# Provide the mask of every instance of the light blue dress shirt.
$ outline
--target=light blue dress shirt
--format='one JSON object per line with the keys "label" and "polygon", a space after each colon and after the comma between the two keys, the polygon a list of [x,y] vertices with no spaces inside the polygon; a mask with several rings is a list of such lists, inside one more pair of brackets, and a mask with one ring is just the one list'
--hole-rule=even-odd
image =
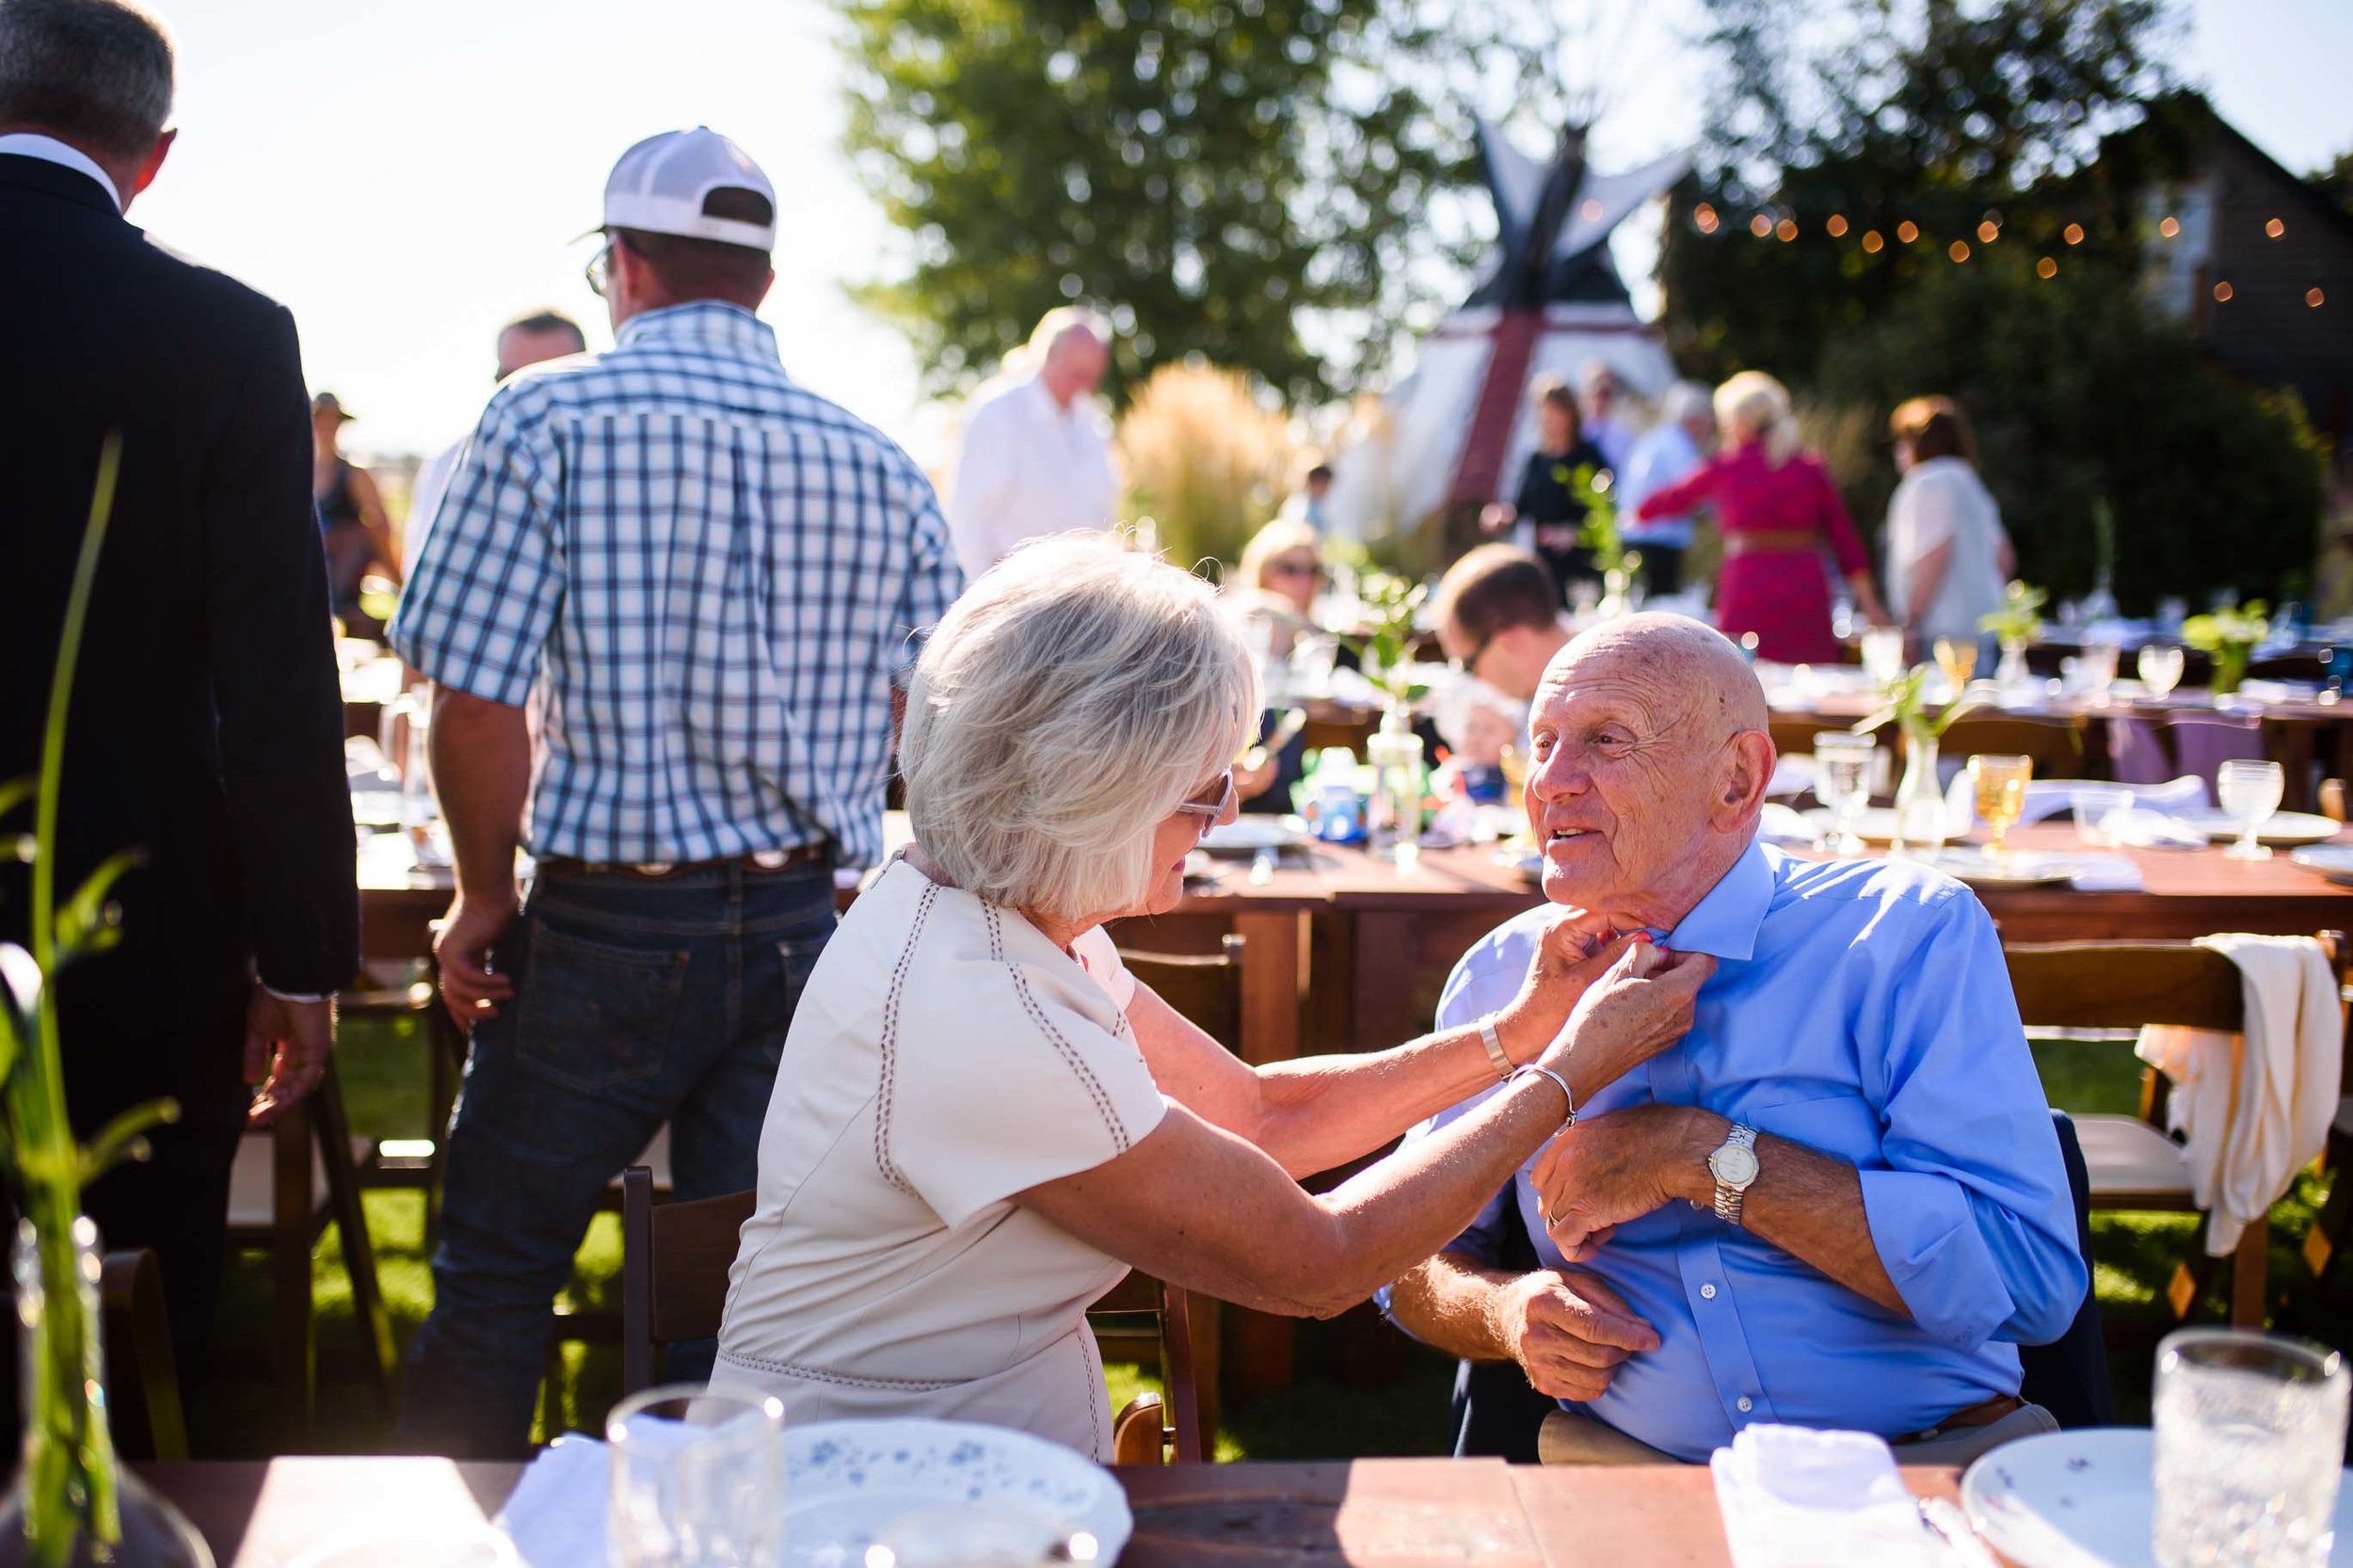
{"label": "light blue dress shirt", "polygon": [[[1646,1102],[1695,1105],[1856,1165],[1873,1242],[1912,1319],[1879,1306],[1757,1236],[1681,1201],[1619,1227],[1590,1268],[1659,1332],[1659,1349],[1629,1357],[1587,1414],[1685,1461],[1699,1461],[1754,1421],[1897,1434],[1924,1431],[1957,1411],[2020,1388],[2018,1344],[2050,1342],[2067,1330],[2089,1287],[2060,1153],[1990,917],[1962,884],[1900,862],[1808,862],[1754,843],[1664,942],[1718,958],[1686,1039],[1593,1096],[1579,1119]],[[1437,1010],[1442,1030],[1503,1008],[1516,993],[1550,909],[1540,906],[1491,932],[1455,968]],[[1506,1197],[1514,1201],[1545,1265],[1563,1262],[1537,1212],[1529,1162],[1450,1250],[1489,1257]],[[1484,1095],[1416,1128],[1409,1141],[1469,1111]]]}

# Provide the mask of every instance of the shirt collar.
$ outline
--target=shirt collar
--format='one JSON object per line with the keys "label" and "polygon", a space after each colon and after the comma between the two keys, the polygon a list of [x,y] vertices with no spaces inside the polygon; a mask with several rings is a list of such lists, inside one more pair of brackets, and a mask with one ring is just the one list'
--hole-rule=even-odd
{"label": "shirt collar", "polygon": [[0,135],[0,153],[20,155],[45,161],[83,173],[98,183],[120,215],[123,208],[121,196],[112,178],[92,159],[79,150],[63,141],[42,134],[26,132]]}
{"label": "shirt collar", "polygon": [[623,324],[616,337],[616,348],[646,343],[676,344],[690,343],[711,349],[749,358],[780,359],[774,329],[742,307],[715,300],[699,300],[641,312]]}
{"label": "shirt collar", "polygon": [[1721,960],[1744,961],[1753,956],[1758,931],[1769,908],[1777,878],[1762,841],[1753,838],[1738,860],[1664,938],[1666,946],[1676,952],[1704,952]]}

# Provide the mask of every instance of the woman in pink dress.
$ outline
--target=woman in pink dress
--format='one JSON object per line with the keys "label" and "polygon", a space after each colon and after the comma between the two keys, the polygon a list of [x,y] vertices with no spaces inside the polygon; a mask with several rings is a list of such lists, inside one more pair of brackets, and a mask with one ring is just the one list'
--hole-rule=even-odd
{"label": "woman in pink dress", "polygon": [[1759,371],[1737,373],[1716,392],[1717,421],[1727,435],[1723,447],[1683,481],[1652,493],[1638,509],[1642,520],[1682,514],[1704,503],[1712,505],[1724,553],[1716,590],[1716,624],[1735,640],[1753,632],[1757,657],[1777,663],[1838,663],[1844,651],[1832,627],[1830,588],[1821,557],[1828,552],[1850,585],[1856,604],[1874,625],[1887,618],[1869,574],[1868,559],[1836,488],[1818,456],[1800,451],[1787,392],[1777,380]]}

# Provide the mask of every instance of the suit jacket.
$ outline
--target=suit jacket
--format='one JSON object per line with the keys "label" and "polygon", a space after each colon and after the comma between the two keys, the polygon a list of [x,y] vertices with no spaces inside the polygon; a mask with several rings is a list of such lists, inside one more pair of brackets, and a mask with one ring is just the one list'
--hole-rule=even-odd
{"label": "suit jacket", "polygon": [[[69,970],[59,984],[68,1059],[115,1039],[189,1035],[238,1005],[253,971],[280,991],[327,992],[349,983],[359,963],[353,827],[342,753],[343,726],[322,551],[312,503],[310,423],[294,324],[286,310],[238,282],[160,249],[85,174],[27,156],[0,154],[0,781],[35,774],[72,570],[88,521],[103,438],[120,431],[123,461],[71,697],[63,778],[57,888],[62,898],[110,854],[136,846],[149,858],[120,886],[122,944]],[[23,867],[0,868],[0,940],[26,939],[28,883]],[[19,808],[0,832],[30,832],[30,810]]]}

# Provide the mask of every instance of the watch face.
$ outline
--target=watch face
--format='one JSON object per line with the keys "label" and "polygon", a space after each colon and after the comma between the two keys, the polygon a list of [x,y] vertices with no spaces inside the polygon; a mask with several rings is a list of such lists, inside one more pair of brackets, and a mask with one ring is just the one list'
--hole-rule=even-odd
{"label": "watch face", "polygon": [[1709,1168],[1718,1182],[1725,1186],[1737,1189],[1744,1188],[1753,1181],[1758,1172],[1758,1160],[1753,1149],[1736,1144],[1727,1144],[1716,1150],[1709,1158]]}

